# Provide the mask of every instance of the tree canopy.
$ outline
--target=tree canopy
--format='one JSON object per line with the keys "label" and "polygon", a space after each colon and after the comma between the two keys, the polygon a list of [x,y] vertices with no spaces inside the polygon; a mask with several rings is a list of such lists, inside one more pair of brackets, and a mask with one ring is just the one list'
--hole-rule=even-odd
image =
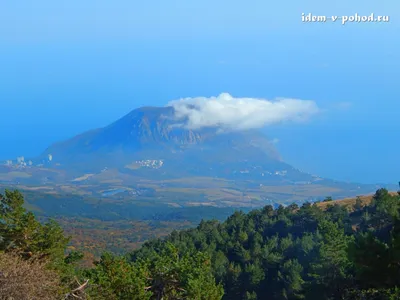
{"label": "tree canopy", "polygon": [[[365,206],[359,197],[351,207],[342,206],[329,198],[329,205],[323,210],[317,204],[307,203],[299,207],[295,204],[275,209],[269,205],[246,213],[237,211],[224,222],[202,220],[196,228],[172,232],[167,238],[148,241],[139,249],[123,256],[104,253],[92,268],[78,268],[76,262],[83,256],[78,252],[67,252],[68,239],[55,221],[40,223],[33,214],[23,209],[24,199],[18,191],[6,191],[4,195],[0,195],[0,290],[12,296],[11,284],[26,282],[16,270],[16,261],[28,263],[46,278],[52,277],[48,284],[58,288],[47,291],[54,297],[63,297],[74,294],[73,298],[90,299],[186,299],[190,300],[283,299],[400,299],[400,195],[394,195],[381,188],[375,193],[371,204]],[[36,283],[32,285],[31,298],[43,292],[43,287]]]}

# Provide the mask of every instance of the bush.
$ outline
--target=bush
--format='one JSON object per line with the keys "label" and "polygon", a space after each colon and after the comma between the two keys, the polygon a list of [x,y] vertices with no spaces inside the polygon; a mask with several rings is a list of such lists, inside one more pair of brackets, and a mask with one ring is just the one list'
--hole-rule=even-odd
{"label": "bush", "polygon": [[0,253],[0,300],[28,300],[36,299],[47,300],[61,299],[60,282],[59,275],[54,271],[47,269],[45,261],[36,259],[33,257],[28,260],[22,258],[18,255],[13,253]]}

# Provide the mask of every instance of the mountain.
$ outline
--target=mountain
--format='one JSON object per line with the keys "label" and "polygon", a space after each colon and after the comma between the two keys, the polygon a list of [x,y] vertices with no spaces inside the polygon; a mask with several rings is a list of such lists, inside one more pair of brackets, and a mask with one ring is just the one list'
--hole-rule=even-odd
{"label": "mountain", "polygon": [[[173,107],[143,107],[134,110],[122,118],[107,126],[89,131],[50,146],[38,157],[26,160],[22,156],[15,161],[8,161],[0,167],[0,186],[16,186],[20,189],[62,194],[67,193],[85,196],[119,199],[129,204],[134,198],[136,204],[147,205],[151,202],[177,207],[193,206],[250,207],[266,204],[288,204],[294,202],[301,203],[320,199],[329,196],[341,198],[370,193],[381,186],[339,182],[318,177],[301,171],[283,161],[273,144],[267,137],[257,130],[228,131],[220,127],[205,127],[198,129],[188,128],[186,119],[177,117]],[[61,212],[69,205],[67,202],[54,209]]]}
{"label": "mountain", "polygon": [[212,175],[229,176],[236,173],[245,172],[250,173],[252,168],[258,168],[258,176],[265,172],[273,173],[293,169],[283,162],[273,144],[262,134],[255,130],[222,132],[219,128],[211,127],[194,130],[185,128],[181,120],[175,119],[173,107],[144,107],[135,110],[108,126],[83,133],[68,140],[51,145],[42,155],[42,159],[52,155],[52,163],[57,163],[66,168],[75,167],[84,164],[88,171],[98,171],[105,168],[123,168],[128,165],[136,162],[145,160],[162,162],[162,171],[168,172],[171,176],[177,172],[195,175]]}

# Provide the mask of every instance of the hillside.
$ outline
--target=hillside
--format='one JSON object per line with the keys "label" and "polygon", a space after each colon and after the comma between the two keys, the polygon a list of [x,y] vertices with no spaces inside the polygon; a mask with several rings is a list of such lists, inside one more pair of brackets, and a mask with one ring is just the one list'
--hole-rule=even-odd
{"label": "hillside", "polygon": [[[93,198],[65,194],[55,195],[43,194],[36,191],[22,191],[27,201],[26,207],[33,212],[42,220],[46,220],[50,217],[56,219],[68,235],[73,236],[70,246],[74,249],[82,251],[89,255],[98,257],[105,250],[118,254],[138,248],[146,241],[159,237],[165,237],[173,231],[188,228],[194,228],[203,220],[216,220],[223,222],[232,214],[239,209],[246,213],[255,208],[248,207],[235,208],[231,207],[219,207],[202,206],[182,207],[166,206],[161,203],[144,201],[133,204],[129,203],[122,205],[121,200],[115,203],[111,198],[103,203]],[[336,205],[344,206],[348,211],[353,211],[357,198],[347,198],[323,202],[318,202],[314,205],[324,210]],[[373,195],[360,196],[361,205],[370,205]],[[351,224],[356,228],[360,221],[359,217],[353,217]],[[397,195],[393,191],[392,195]]]}
{"label": "hillside", "polygon": [[[43,294],[43,282],[49,286],[45,299],[69,299],[90,297],[96,299],[131,299],[135,300],[184,299],[225,300],[260,299],[287,300],[314,299],[328,300],[399,299],[399,256],[400,196],[380,188],[373,196],[374,201],[365,206],[357,205],[350,211],[343,205],[348,199],[334,203],[322,211],[320,205],[305,204],[300,207],[296,205],[274,209],[271,205],[246,213],[236,212],[222,223],[215,220],[203,221],[195,228],[175,231],[163,239],[157,239],[144,243],[141,248],[122,256],[104,253],[92,267],[78,268],[74,267],[82,257],[79,252],[68,250],[66,257],[61,250],[66,248],[68,240],[63,235],[57,223],[49,222],[42,224],[36,222],[33,216],[22,208],[23,200],[18,192],[8,192],[0,197],[0,207],[10,206],[6,213],[1,215],[4,221],[0,224],[4,237],[0,242],[0,267],[4,275],[0,282],[2,295],[19,299],[28,295],[32,298]],[[35,273],[27,272],[26,262]],[[358,221],[357,230],[352,227],[354,220]]]}
{"label": "hillside", "polygon": [[183,127],[185,121],[177,118],[172,107],[143,107],[134,110],[122,118],[107,126],[81,134],[68,140],[51,145],[43,154],[41,158],[46,159],[47,155],[52,155],[53,163],[62,163],[66,168],[69,164],[80,163],[84,160],[86,165],[92,163],[91,167],[101,170],[105,167],[111,168],[117,166],[122,167],[137,160],[163,160],[166,167],[183,162],[189,166],[203,160],[210,163],[240,161],[245,155],[248,160],[251,154],[270,163],[280,161],[279,155],[271,142],[261,134],[254,130],[227,132],[220,132],[219,127],[207,127],[194,130]]}
{"label": "hillside", "polygon": [[121,199],[127,202],[141,202],[156,199],[160,203],[177,207],[198,206],[229,207],[258,207],[268,204],[275,205],[320,200],[328,194],[336,199],[370,193],[383,186],[342,182],[323,178],[302,171],[284,162],[274,145],[269,138],[256,129],[228,130],[215,125],[198,128],[186,127],[186,119],[176,114],[173,107],[143,107],[134,110],[107,126],[85,132],[69,139],[52,144],[38,157],[28,158],[22,157],[4,162],[0,167],[0,185],[7,187],[15,187],[25,190],[36,190],[44,193],[59,194],[67,193],[96,198],[102,201]]}
{"label": "hillside", "polygon": [[[356,203],[357,199],[359,199],[362,206],[366,206],[370,205],[373,199],[374,195],[375,194],[370,194],[372,195],[362,195],[358,197],[354,197],[334,200],[325,202],[319,202],[315,204],[321,209],[325,210],[329,207],[328,206],[334,205],[338,205],[343,206],[347,208],[352,208]],[[397,192],[389,192],[390,195],[395,196],[397,195]]]}

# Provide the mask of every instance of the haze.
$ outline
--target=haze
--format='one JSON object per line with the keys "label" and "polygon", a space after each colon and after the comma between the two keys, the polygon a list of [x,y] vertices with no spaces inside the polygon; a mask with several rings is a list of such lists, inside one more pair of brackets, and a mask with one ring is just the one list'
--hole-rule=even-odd
{"label": "haze", "polygon": [[[287,98],[314,101],[320,111],[303,124],[289,123],[265,126],[264,130],[276,143],[284,159],[305,171],[331,178],[369,183],[398,181],[397,135],[399,127],[400,95],[398,86],[400,53],[399,22],[400,2],[393,0],[379,1],[336,1],[328,4],[317,1],[287,1],[271,4],[265,1],[204,1],[155,1],[144,3],[133,1],[38,1],[24,4],[8,1],[0,4],[0,96],[2,115],[0,122],[0,134],[1,138],[0,159],[5,159],[39,154],[50,144],[89,129],[104,126],[135,108],[146,105],[164,106],[170,101],[190,97],[211,97],[226,93],[238,98],[260,98],[264,99]],[[389,23],[349,23],[344,26],[338,23],[301,23],[302,12],[326,15],[378,14],[391,16]]]}

